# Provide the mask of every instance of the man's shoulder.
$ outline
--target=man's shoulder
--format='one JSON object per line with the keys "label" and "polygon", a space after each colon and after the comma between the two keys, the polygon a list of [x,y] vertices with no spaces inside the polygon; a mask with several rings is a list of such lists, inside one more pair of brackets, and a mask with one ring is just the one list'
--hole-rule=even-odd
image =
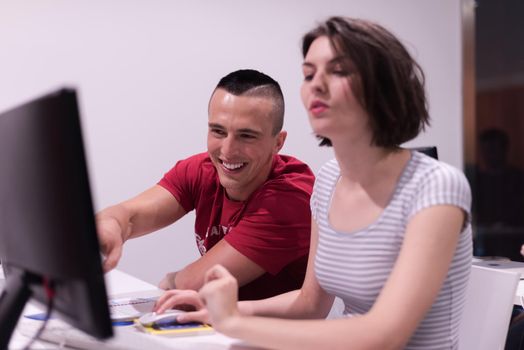
{"label": "man's shoulder", "polygon": [[180,161],[183,162],[196,163],[200,164],[205,163],[211,163],[211,160],[208,153],[207,152],[203,152],[201,153],[195,154],[188,157]]}
{"label": "man's shoulder", "polygon": [[216,171],[206,151],[202,153],[198,153],[178,161],[174,167],[166,174],[166,177],[174,179],[178,182],[181,181],[186,181],[195,184],[203,181],[206,183],[212,179],[216,179]]}
{"label": "man's shoulder", "polygon": [[212,162],[207,152],[203,152],[201,153],[195,154],[184,159],[178,161],[177,164],[178,167],[182,167],[197,172],[214,173],[214,167]]}
{"label": "man's shoulder", "polygon": [[272,172],[264,184],[258,189],[257,194],[259,198],[269,194],[272,195],[277,194],[281,197],[287,193],[296,193],[298,192],[310,195],[312,190],[313,185],[315,178],[313,173],[307,164],[294,157],[286,155],[276,155],[274,160]]}
{"label": "man's shoulder", "polygon": [[274,159],[272,171],[269,180],[276,179],[282,179],[283,177],[296,176],[302,177],[303,176],[310,178],[314,181],[314,175],[308,165],[300,160],[292,156],[286,155],[277,154]]}

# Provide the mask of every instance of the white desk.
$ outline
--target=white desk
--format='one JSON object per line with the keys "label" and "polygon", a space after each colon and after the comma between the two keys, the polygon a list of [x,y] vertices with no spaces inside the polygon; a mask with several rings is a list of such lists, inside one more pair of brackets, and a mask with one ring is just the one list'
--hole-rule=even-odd
{"label": "white desk", "polygon": [[[188,349],[211,350],[221,350],[225,349],[234,350],[255,349],[238,340],[217,333],[212,335],[203,335],[187,337],[167,338],[155,336],[151,348],[160,341],[162,345],[166,345],[169,349]],[[155,286],[134,277],[126,273],[115,270],[106,275],[106,284],[109,296],[121,296],[126,294],[140,296],[152,295],[162,293]],[[29,339],[15,331],[9,347],[11,350],[23,348]],[[36,342],[32,348],[35,349],[55,349],[64,348],[57,345],[44,342]],[[521,297],[524,297],[524,279],[520,281],[516,294],[514,303],[520,305],[521,303]],[[521,273],[524,278],[524,263],[520,266],[498,267]],[[36,313],[42,311],[34,305],[28,304],[23,314],[27,314]],[[40,322],[38,321],[28,320],[21,318],[21,322]],[[0,268],[0,290],[3,276]]]}
{"label": "white desk", "polygon": [[[228,337],[218,333],[208,335],[202,335],[183,337],[170,338],[150,335],[152,344],[150,348],[154,349],[156,344],[171,349],[182,349],[219,350],[228,349],[232,350],[255,349],[248,346],[239,340]],[[134,277],[126,273],[116,270],[106,274],[106,287],[110,296],[137,295],[135,296],[156,295],[162,293],[155,286]],[[19,349],[25,346],[29,339],[15,330],[9,346],[10,350]],[[65,348],[55,344],[39,341],[34,343],[31,349],[56,349]],[[29,302],[22,314],[28,314],[37,313],[42,310]],[[19,328],[22,322],[42,322],[26,319],[21,317],[19,323]],[[128,326],[129,330],[133,330],[132,326]],[[0,280],[4,277],[0,274]],[[95,344],[93,348],[97,348]]]}

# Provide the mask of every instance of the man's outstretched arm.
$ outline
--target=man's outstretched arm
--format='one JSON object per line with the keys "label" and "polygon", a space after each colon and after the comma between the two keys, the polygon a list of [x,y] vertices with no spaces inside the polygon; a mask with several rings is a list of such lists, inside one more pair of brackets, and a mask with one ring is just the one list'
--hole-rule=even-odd
{"label": "man's outstretched arm", "polygon": [[156,185],[137,196],[121,203],[107,208],[97,213],[96,217],[97,229],[102,253],[105,255],[104,268],[106,272],[114,268],[117,264],[121,256],[123,244],[128,239],[147,234],[164,227],[176,221],[187,213],[173,195],[169,191],[158,185]]}

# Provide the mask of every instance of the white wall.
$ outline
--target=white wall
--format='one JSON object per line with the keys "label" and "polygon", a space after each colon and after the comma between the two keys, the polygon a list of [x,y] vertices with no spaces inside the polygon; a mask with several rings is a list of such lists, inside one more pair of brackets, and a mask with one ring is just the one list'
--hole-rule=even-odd
{"label": "white wall", "polygon": [[[175,1],[121,0],[94,1],[90,0],[52,0],[14,1],[0,0],[0,111],[64,84],[76,86],[79,92],[95,207],[99,209],[127,198],[153,185],[179,159],[205,150],[207,107],[209,95],[220,77],[238,68],[256,68],[272,76],[281,83],[287,103],[285,128],[290,132],[283,153],[294,154],[316,169],[332,155],[330,149],[319,149],[309,127],[299,96],[301,77],[300,37],[318,21],[333,15],[362,17],[378,21],[400,37],[419,61],[426,73],[433,127],[409,145],[438,145],[441,160],[462,167],[461,27],[460,0],[337,0],[323,1],[289,0],[242,1],[226,0]],[[167,271],[179,269],[197,257],[193,236],[193,214],[157,234],[128,242],[119,268],[155,284]]]}

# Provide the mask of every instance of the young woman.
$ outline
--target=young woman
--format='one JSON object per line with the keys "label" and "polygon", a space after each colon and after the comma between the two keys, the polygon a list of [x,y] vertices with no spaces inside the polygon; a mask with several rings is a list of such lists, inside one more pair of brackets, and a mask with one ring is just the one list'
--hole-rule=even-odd
{"label": "young woman", "polygon": [[[208,271],[205,284],[199,293],[200,300],[178,291],[169,292],[160,299],[159,312],[182,302],[190,302],[202,310],[184,317],[210,321],[218,331],[262,347],[290,349],[458,349],[458,329],[471,263],[470,190],[464,175],[455,168],[416,152],[401,148],[401,144],[417,136],[428,122],[423,72],[400,42],[382,26],[363,20],[333,17],[308,33],[303,38],[303,83],[301,93],[313,131],[321,140],[321,144],[333,146],[335,159],[325,164],[318,174],[311,202],[313,222],[309,265],[303,286],[300,290],[263,300],[237,303],[237,283],[224,267],[216,266]],[[345,304],[344,317],[336,320],[320,320],[328,314],[335,296],[341,297]]]}

